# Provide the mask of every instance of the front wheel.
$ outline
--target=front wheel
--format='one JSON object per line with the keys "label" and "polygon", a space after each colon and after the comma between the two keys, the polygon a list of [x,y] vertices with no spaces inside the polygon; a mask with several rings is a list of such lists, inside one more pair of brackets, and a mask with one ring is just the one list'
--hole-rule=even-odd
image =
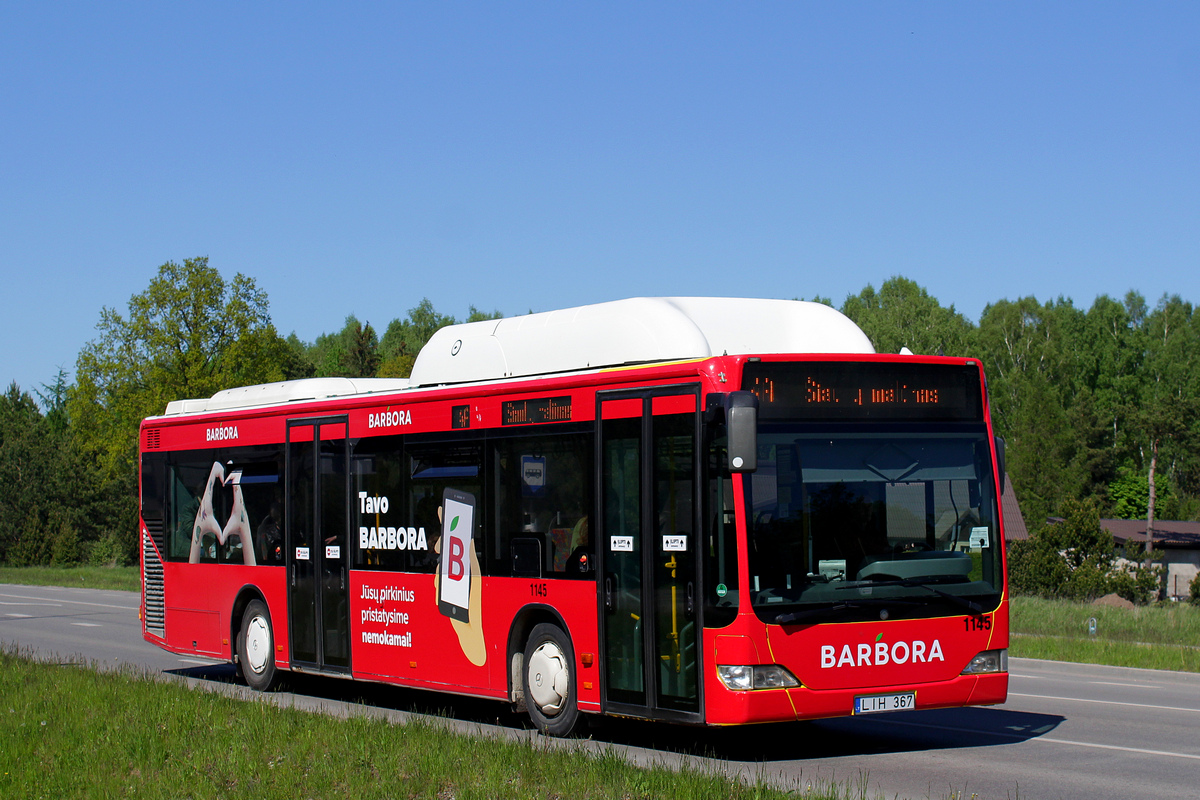
{"label": "front wheel", "polygon": [[276,670],[275,666],[273,633],[268,609],[264,603],[258,600],[250,601],[244,613],[237,645],[241,672],[248,685],[258,691],[268,691],[274,682]]}
{"label": "front wheel", "polygon": [[533,628],[525,648],[523,673],[524,695],[528,712],[535,726],[546,734],[560,737],[568,735],[575,726],[579,715],[576,699],[576,684],[574,672],[574,654],[569,637],[557,625],[541,623]]}

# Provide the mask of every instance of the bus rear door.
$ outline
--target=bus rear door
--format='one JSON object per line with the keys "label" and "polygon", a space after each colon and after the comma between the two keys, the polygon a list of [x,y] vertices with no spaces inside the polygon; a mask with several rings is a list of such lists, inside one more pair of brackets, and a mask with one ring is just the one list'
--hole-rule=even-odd
{"label": "bus rear door", "polygon": [[291,661],[294,666],[328,672],[346,673],[350,671],[348,579],[349,547],[349,521],[348,422],[346,416],[290,421],[287,428],[286,528]]}

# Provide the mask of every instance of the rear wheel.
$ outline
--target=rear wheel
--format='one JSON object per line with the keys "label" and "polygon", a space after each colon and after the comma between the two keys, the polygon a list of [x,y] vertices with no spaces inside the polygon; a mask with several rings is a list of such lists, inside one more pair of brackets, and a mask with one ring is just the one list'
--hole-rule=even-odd
{"label": "rear wheel", "polygon": [[255,599],[247,607],[244,613],[237,646],[241,672],[248,685],[255,690],[267,691],[274,683],[276,671],[275,665],[273,633],[268,609],[264,603]]}
{"label": "rear wheel", "polygon": [[546,734],[562,737],[569,734],[578,720],[579,714],[576,701],[575,661],[570,639],[557,625],[541,623],[534,627],[526,644],[523,669],[524,697],[528,712],[535,726]]}

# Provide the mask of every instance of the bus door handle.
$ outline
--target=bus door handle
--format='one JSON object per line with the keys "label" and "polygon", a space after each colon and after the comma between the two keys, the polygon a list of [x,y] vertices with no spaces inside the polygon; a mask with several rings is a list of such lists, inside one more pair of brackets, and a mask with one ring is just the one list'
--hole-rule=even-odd
{"label": "bus door handle", "polygon": [[613,577],[610,575],[606,575],[604,582],[604,601],[606,610],[611,612],[613,609]]}
{"label": "bus door handle", "polygon": [[686,588],[686,615],[689,619],[694,617],[694,583],[689,581]]}
{"label": "bus door handle", "polygon": [[291,585],[294,587],[296,584],[296,568],[295,563],[292,563],[290,568],[291,570]]}

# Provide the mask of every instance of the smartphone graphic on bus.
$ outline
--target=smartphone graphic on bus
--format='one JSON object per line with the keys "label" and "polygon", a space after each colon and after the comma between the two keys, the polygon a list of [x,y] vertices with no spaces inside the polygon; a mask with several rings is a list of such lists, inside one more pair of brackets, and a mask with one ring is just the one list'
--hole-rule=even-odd
{"label": "smartphone graphic on bus", "polygon": [[471,584],[471,557],[473,545],[473,529],[476,501],[472,494],[446,487],[443,494],[442,511],[442,530],[440,550],[438,607],[442,614],[465,623],[470,622],[469,603]]}

